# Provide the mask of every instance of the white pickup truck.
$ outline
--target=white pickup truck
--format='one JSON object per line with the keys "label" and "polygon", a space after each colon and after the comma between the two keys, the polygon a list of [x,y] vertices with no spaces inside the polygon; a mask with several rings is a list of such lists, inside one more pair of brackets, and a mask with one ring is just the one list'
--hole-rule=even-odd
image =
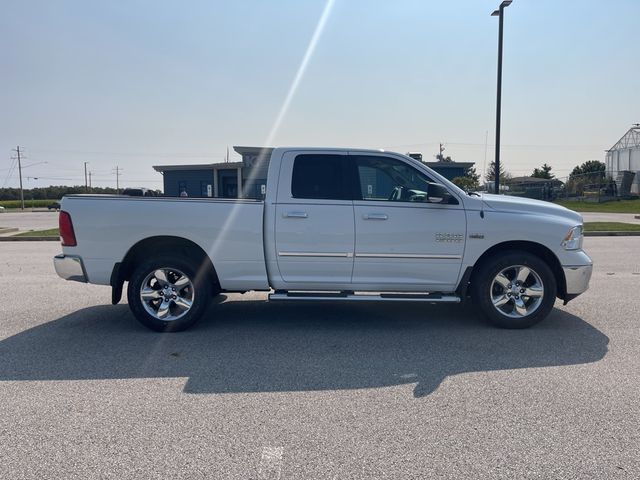
{"label": "white pickup truck", "polygon": [[156,331],[178,331],[192,326],[204,313],[211,298],[222,292],[269,291],[270,301],[406,301],[432,303],[472,301],[487,320],[500,327],[525,328],[547,317],[557,297],[567,302],[587,290],[592,271],[592,261],[582,249],[583,223],[579,214],[551,203],[499,195],[467,193],[416,160],[400,154],[376,150],[301,148],[276,148],[269,157],[265,200],[172,198],[78,195],[66,196],[61,203],[60,228],[63,253],[53,259],[58,275],[65,279],[112,286],[112,303],[120,302],[124,282],[128,282],[128,304],[139,322]]}

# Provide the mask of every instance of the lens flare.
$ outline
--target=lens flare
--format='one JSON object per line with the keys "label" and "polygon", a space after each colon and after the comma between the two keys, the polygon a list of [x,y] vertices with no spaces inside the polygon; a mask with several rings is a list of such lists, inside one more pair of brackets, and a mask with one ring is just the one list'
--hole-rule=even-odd
{"label": "lens flare", "polygon": [[[298,88],[304,76],[311,59],[319,42],[328,19],[331,13],[335,0],[327,0],[322,13],[316,25],[315,29],[304,54],[285,98],[280,108],[266,140],[262,145],[271,145],[285,117]],[[217,256],[217,251],[222,241],[232,241],[224,238],[229,231],[231,226],[240,212],[240,202],[234,204],[229,214],[221,228],[220,233],[214,240],[208,251],[209,256],[214,264]],[[261,152],[245,181],[245,185],[249,185],[253,183],[256,177],[256,173],[267,159],[266,152]],[[206,265],[202,264],[199,269],[198,276],[206,274]],[[240,197],[242,190],[242,185],[238,185],[238,192]]]}

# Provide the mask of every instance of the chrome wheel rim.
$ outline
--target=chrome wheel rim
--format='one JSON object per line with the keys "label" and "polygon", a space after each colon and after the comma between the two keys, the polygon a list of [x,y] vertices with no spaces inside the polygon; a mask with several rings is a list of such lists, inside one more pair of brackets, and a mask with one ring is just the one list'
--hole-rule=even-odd
{"label": "chrome wheel rim", "polygon": [[140,299],[147,313],[159,320],[168,322],[178,320],[187,314],[192,307],[195,296],[193,284],[190,278],[182,272],[173,268],[163,267],[149,273],[142,283],[140,290]]}
{"label": "chrome wheel rim", "polygon": [[539,275],[531,267],[522,265],[514,265],[501,270],[495,277],[492,282],[490,291],[492,304],[497,311],[503,315],[512,318],[522,318],[530,315],[536,311],[541,305],[544,295],[544,285]]}

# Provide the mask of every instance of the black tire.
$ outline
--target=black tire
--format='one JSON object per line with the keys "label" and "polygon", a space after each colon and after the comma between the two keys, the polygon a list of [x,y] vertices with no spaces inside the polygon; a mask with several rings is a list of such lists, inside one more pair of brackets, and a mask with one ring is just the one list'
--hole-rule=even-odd
{"label": "black tire", "polygon": [[[538,323],[548,316],[554,305],[557,292],[557,283],[551,268],[540,258],[527,252],[514,250],[494,255],[482,262],[472,276],[471,289],[473,303],[479,307],[482,314],[490,323],[501,328],[516,329],[528,328]],[[524,285],[517,286],[518,280],[515,275],[521,270],[526,273],[525,267],[534,273],[528,276]],[[519,292],[535,292],[541,282],[543,292],[540,297],[526,296]],[[498,278],[499,274],[504,271],[504,275],[499,278],[504,282],[504,278],[513,281],[506,286],[510,288],[503,287]],[[524,312],[529,304],[531,312],[525,315],[518,313],[515,302],[519,302],[520,312]],[[501,302],[506,300],[506,304],[496,307],[493,302],[494,298]],[[521,300],[516,301],[516,294]]]}
{"label": "black tire", "polygon": [[[182,331],[191,327],[203,316],[211,298],[211,286],[208,280],[209,275],[203,275],[199,272],[196,263],[188,258],[178,258],[171,256],[162,256],[144,261],[137,265],[129,281],[127,292],[129,307],[138,321],[150,329],[160,332],[175,332]],[[165,321],[149,313],[148,309],[153,310],[158,301],[162,302],[162,296],[157,300],[153,299],[145,303],[140,296],[143,283],[149,285],[148,276],[161,269],[167,271],[168,280],[178,279],[180,273],[185,275],[191,283],[180,292],[192,300],[190,308],[185,312],[172,299],[167,302],[171,309]],[[151,284],[160,284],[152,279]]]}

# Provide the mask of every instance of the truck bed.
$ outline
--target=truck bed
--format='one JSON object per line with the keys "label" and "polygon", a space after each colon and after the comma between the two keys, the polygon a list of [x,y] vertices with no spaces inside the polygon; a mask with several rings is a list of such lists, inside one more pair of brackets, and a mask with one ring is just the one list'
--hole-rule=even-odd
{"label": "truck bed", "polygon": [[83,258],[88,280],[92,283],[109,285],[114,262],[121,262],[129,250],[139,242],[152,237],[173,236],[187,239],[199,246],[208,254],[216,268],[223,289],[234,290],[269,288],[265,263],[263,244],[263,220],[264,202],[251,199],[174,198],[158,197],[131,197],[104,195],[72,195],[63,197],[60,208],[71,215],[77,241],[77,247],[62,247],[65,254],[79,255]]}

